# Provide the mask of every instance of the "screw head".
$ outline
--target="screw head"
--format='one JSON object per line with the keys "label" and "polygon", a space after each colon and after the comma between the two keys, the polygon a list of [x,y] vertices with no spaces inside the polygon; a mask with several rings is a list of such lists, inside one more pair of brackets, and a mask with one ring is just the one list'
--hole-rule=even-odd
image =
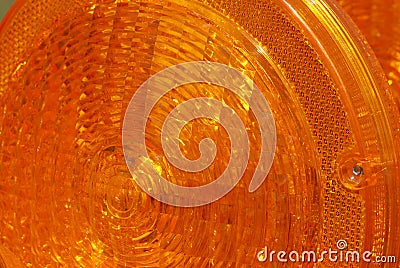
{"label": "screw head", "polygon": [[364,174],[364,171],[362,167],[358,165],[357,165],[353,167],[352,171],[355,176],[360,176]]}

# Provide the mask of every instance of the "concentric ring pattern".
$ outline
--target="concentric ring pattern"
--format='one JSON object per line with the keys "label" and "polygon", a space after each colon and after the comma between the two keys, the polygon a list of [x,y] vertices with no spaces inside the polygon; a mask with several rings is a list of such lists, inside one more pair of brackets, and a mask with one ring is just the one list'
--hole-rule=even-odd
{"label": "concentric ring pattern", "polygon": [[[124,0],[72,1],[19,1],[0,26],[0,159],[0,243],[27,267],[254,267],[271,265],[257,261],[257,252],[265,246],[277,250],[325,250],[343,239],[350,250],[371,250],[374,256],[394,254],[398,243],[387,241],[396,235],[391,218],[398,195],[388,189],[398,177],[395,149],[390,147],[392,117],[383,118],[391,99],[376,103],[373,111],[367,98],[374,93],[378,101],[384,89],[367,62],[365,72],[373,78],[360,79],[350,75],[357,68],[337,63],[353,59],[344,52],[335,54],[344,44],[317,39],[330,30],[326,23],[306,25],[301,14],[309,14],[310,21],[318,19],[317,11],[300,1],[293,1],[292,5],[279,0],[224,1]],[[226,196],[212,203],[197,207],[171,206],[155,200],[139,187],[127,166],[122,143],[123,120],[130,100],[141,85],[152,76],[169,67],[193,61],[217,62],[239,70],[257,84],[272,112],[276,128],[276,153],[269,175],[256,191],[248,192],[249,185],[260,160],[261,120],[242,98],[223,86],[206,83],[190,83],[173,88],[159,99],[148,116],[144,135],[148,162],[165,180],[181,186],[194,187],[208,184],[223,174],[233,153],[229,133],[215,118],[222,115],[213,109],[214,117],[198,118],[185,123],[179,134],[179,147],[183,156],[190,160],[200,159],[199,144],[205,139],[212,139],[216,148],[215,160],[205,169],[190,172],[177,168],[169,161],[162,144],[162,130],[164,122],[174,109],[195,98],[212,99],[229,107],[240,119],[248,138],[249,160],[241,180]],[[353,48],[363,60],[363,43],[355,39]],[[354,165],[362,166],[364,173],[359,179],[351,175]],[[356,267],[355,263],[340,263],[340,267]],[[325,262],[314,266],[327,267],[337,265]],[[372,88],[361,88],[358,82],[368,84]],[[0,260],[7,258],[0,246]],[[190,119],[195,111],[185,110]],[[286,264],[295,267],[300,264]]]}

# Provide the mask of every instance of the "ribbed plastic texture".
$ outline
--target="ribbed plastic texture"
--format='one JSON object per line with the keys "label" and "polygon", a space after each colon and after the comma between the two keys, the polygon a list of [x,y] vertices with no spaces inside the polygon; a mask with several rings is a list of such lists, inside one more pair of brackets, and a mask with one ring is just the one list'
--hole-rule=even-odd
{"label": "ribbed plastic texture", "polygon": [[[341,39],[328,30],[327,22],[313,23],[320,11],[306,8],[305,1],[293,1],[292,6],[284,1],[272,0],[229,1],[219,0],[206,2],[165,0],[141,1],[61,1],[39,0],[35,1],[19,1],[0,27],[0,243],[10,250],[0,252],[0,259],[11,259],[10,252],[26,267],[197,267],[272,267],[276,264],[258,262],[257,253],[266,246],[276,251],[336,249],[336,241],[347,240],[349,250],[371,250],[374,256],[400,254],[398,242],[389,242],[400,234],[391,220],[394,211],[389,209],[399,204],[397,151],[388,145],[396,135],[390,127],[398,114],[392,99],[381,97],[387,88],[381,87],[378,67],[365,60],[366,72],[373,77],[364,79],[372,88],[360,88],[359,80],[343,79],[342,73],[364,76],[350,61],[355,54],[363,60],[366,56],[362,42],[354,37],[354,51],[336,52],[347,45],[322,40],[323,35]],[[178,185],[193,186],[203,185],[217,178],[226,168],[231,153],[229,135],[219,124],[210,119],[199,119],[189,122],[181,132],[181,150],[188,159],[198,159],[198,143],[206,137],[214,140],[218,150],[216,161],[202,172],[190,173],[177,169],[167,161],[160,142],[161,130],[166,116],[179,104],[196,97],[214,98],[230,106],[241,118],[249,135],[250,160],[243,178],[231,192],[214,203],[194,208],[173,207],[154,200],[137,186],[125,163],[121,140],[123,119],[128,103],[139,86],[151,76],[172,65],[201,60],[226,64],[243,72],[260,87],[274,114],[277,132],[277,147],[273,166],[263,185],[252,194],[247,190],[258,161],[261,134],[255,116],[240,98],[225,88],[206,84],[189,84],[172,90],[162,98],[148,119],[146,130],[146,146],[154,168],[168,180]],[[311,267],[358,267],[358,263],[338,263],[322,262]],[[355,165],[361,165],[366,173],[355,181],[352,170]],[[368,102],[370,96],[385,100],[385,104]],[[310,22],[300,20],[301,14],[309,14]],[[287,263],[287,267],[298,267],[300,263]],[[347,19],[339,13],[340,20]]]}

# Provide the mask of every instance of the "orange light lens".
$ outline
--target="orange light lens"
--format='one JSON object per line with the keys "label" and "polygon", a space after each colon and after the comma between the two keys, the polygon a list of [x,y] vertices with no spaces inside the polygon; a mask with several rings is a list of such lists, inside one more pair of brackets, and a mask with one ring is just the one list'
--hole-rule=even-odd
{"label": "orange light lens", "polygon": [[[42,0],[33,2],[20,0],[0,25],[0,212],[0,265],[8,267],[20,261],[26,267],[64,266],[71,267],[254,267],[276,264],[259,262],[264,255],[259,253],[265,246],[276,251],[313,250],[318,253],[330,248],[337,249],[339,241],[346,241],[346,249],[359,252],[371,251],[372,257],[400,255],[397,205],[400,201],[399,191],[398,135],[400,112],[377,62],[351,22],[334,1],[225,0],[195,1],[156,0],[124,1]],[[200,118],[186,123],[179,135],[179,147],[183,156],[193,161],[201,157],[199,145],[206,137],[212,139],[216,146],[216,157],[210,166],[198,172],[188,172],[172,165],[161,145],[163,123],[173,109],[190,99],[204,97],[216,100],[231,108],[243,122],[249,143],[249,160],[241,180],[229,193],[216,201],[200,207],[177,207],[157,201],[140,188],[127,166],[122,143],[123,121],[129,102],[143,83],[166,68],[192,61],[216,62],[234,68],[248,77],[259,87],[273,114],[276,130],[276,152],[269,175],[255,192],[247,191],[260,159],[262,133],[255,111],[241,97],[224,87],[207,83],[190,83],[173,89],[159,99],[146,120],[145,143],[150,166],[166,180],[177,185],[195,187],[213,182],[225,171],[233,154],[229,133],[218,121],[208,118]],[[353,267],[360,264],[341,262],[338,267]],[[323,267],[339,265],[325,260]],[[297,267],[300,263],[292,262],[288,266]],[[223,114],[222,108],[215,116]]]}

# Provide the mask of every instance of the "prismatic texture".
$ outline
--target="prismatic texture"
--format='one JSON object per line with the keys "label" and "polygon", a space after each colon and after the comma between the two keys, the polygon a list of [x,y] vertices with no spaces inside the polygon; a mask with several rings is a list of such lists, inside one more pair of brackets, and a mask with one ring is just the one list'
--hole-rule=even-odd
{"label": "prismatic texture", "polygon": [[[341,98],[339,87],[331,76],[335,75],[305,35],[301,27],[288,16],[280,1],[271,0],[229,1],[82,1],[39,1],[21,3],[0,33],[0,159],[0,242],[28,267],[62,266],[77,267],[253,267],[273,265],[258,262],[257,252],[267,245],[275,250],[322,250],[336,247],[336,241],[346,240],[348,249],[363,252],[366,236],[375,233],[369,240],[374,255],[383,255],[387,227],[386,217],[385,180],[377,180],[371,189],[377,193],[366,200],[368,192],[344,182],[338,169],[348,149],[357,147],[352,128],[352,116]],[[208,205],[192,208],[170,206],[151,198],[137,185],[126,164],[121,138],[124,116],[132,96],[147,79],[168,67],[191,61],[219,62],[239,70],[257,84],[274,114],[277,135],[275,160],[265,182],[251,194],[248,189],[259,160],[262,135],[260,124],[252,110],[242,98],[222,86],[205,83],[192,83],[177,87],[161,97],[147,118],[145,140],[149,164],[165,179],[177,185],[192,187],[208,184],[220,176],[228,166],[232,153],[230,136],[221,124],[209,118],[199,118],[186,123],[179,134],[179,145],[182,155],[191,160],[200,158],[199,144],[206,138],[213,139],[217,150],[213,163],[201,171],[190,172],[177,168],[168,161],[161,143],[163,123],[174,108],[194,98],[212,98],[228,106],[241,118],[249,143],[249,160],[242,179],[226,196]],[[363,120],[361,129],[375,128],[372,121],[362,115],[362,107],[355,114]],[[371,144],[380,144],[372,130],[362,137]],[[325,267],[338,265],[326,262],[314,266]],[[340,267],[356,267],[351,263],[341,263]],[[194,114],[198,106],[182,113]],[[213,110],[216,119],[223,113]],[[372,218],[366,220],[367,208]]]}

